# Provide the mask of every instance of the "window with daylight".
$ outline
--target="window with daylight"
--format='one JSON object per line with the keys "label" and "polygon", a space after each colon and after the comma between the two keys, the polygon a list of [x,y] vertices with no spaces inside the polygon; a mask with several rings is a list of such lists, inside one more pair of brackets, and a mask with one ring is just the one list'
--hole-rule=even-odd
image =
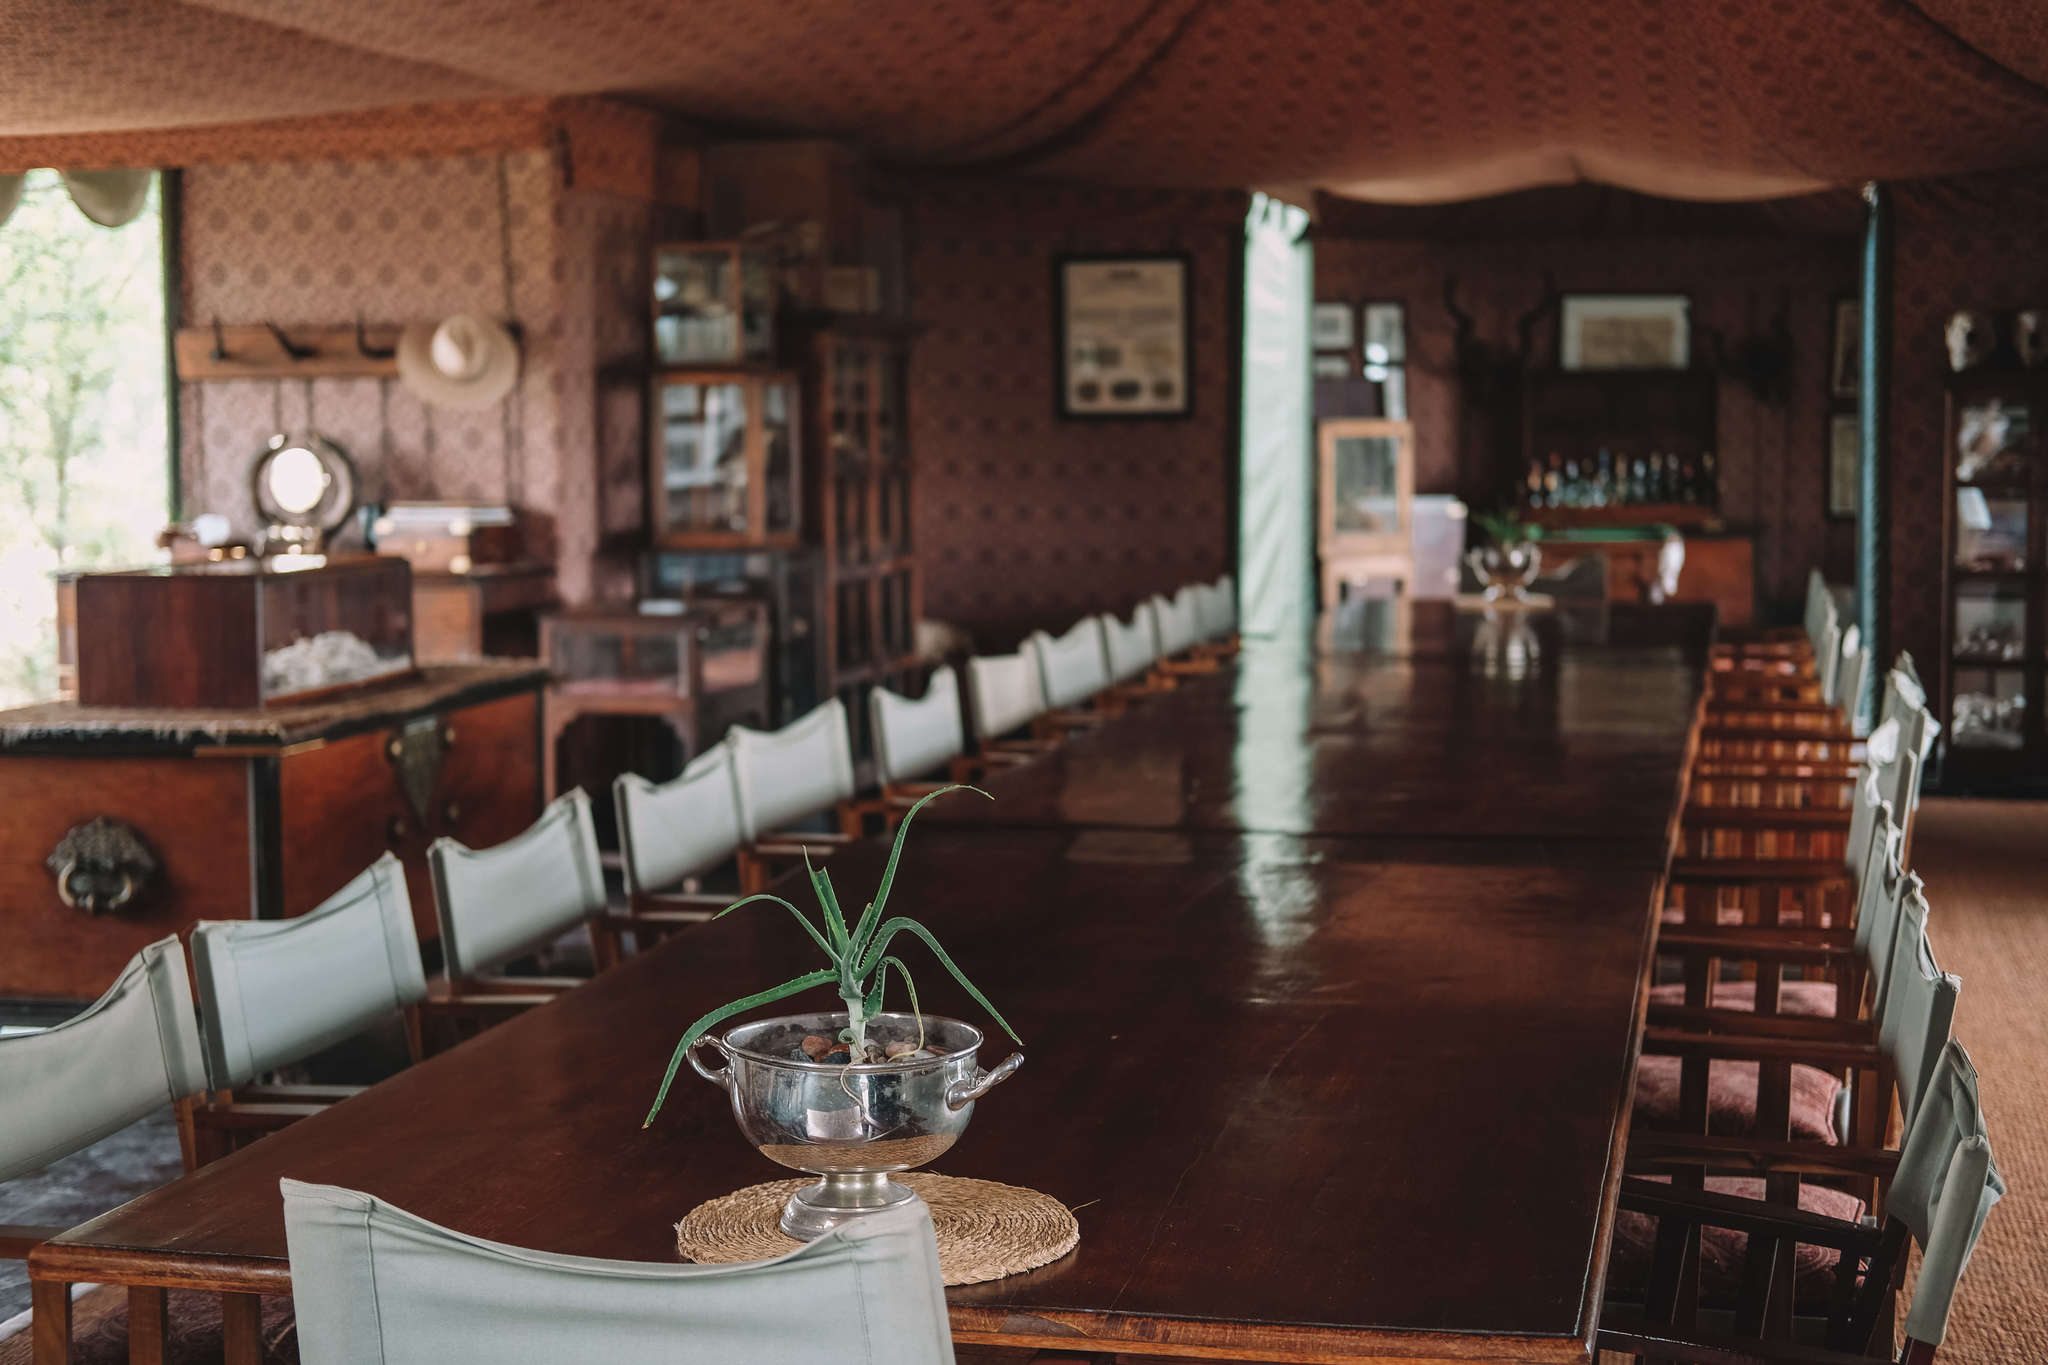
{"label": "window with daylight", "polygon": [[170,509],[172,480],[166,383],[165,284],[161,177],[152,177],[145,208],[120,227],[103,227],[83,214],[57,172],[40,169],[17,183],[18,202],[0,224],[0,510],[0,706],[48,697],[59,691],[56,577],[66,571],[131,564],[147,560]]}

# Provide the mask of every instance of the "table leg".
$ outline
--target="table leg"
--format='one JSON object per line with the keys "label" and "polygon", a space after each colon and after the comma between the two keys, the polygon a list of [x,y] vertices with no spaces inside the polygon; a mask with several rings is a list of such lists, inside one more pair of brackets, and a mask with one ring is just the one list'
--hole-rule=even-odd
{"label": "table leg", "polygon": [[32,1365],[68,1365],[72,1323],[70,1285],[62,1282],[34,1280],[31,1285],[32,1327]]}
{"label": "table leg", "polygon": [[128,1293],[129,1351],[130,1365],[163,1365],[168,1334],[167,1292],[158,1286],[130,1286]]}
{"label": "table leg", "polygon": [[261,1365],[263,1353],[261,1335],[261,1298],[255,1294],[222,1293],[223,1322],[223,1349],[224,1365]]}

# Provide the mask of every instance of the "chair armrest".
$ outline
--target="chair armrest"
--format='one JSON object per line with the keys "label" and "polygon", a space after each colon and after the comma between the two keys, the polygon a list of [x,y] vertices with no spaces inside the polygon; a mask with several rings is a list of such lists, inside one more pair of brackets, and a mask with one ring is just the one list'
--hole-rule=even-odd
{"label": "chair armrest", "polygon": [[332,1106],[319,1103],[244,1103],[236,1101],[224,1105],[196,1107],[193,1111],[193,1122],[199,1126],[216,1130],[271,1131],[285,1127],[301,1119],[325,1112]]}
{"label": "chair armrest", "polygon": [[1847,883],[1848,877],[1839,858],[1796,858],[1774,859],[1744,858],[1676,858],[1671,864],[1669,879],[1670,884],[1721,885],[1764,883],[1807,886],[1824,883]]}
{"label": "chair armrest", "polygon": [[1631,1175],[1639,1169],[1660,1173],[1678,1169],[1700,1169],[1756,1175],[1783,1174],[1866,1177],[1888,1182],[1896,1172],[1900,1153],[1896,1150],[1852,1145],[1829,1146],[1808,1141],[1766,1140],[1749,1137],[1634,1131],[1629,1136],[1626,1166]]}
{"label": "chair armrest", "polygon": [[1659,935],[1658,949],[1662,953],[1765,958],[1777,960],[1822,961],[1852,958],[1855,952],[1853,931],[1789,926],[1774,928],[1770,926],[1729,925],[1725,926],[1673,926]]}
{"label": "chair armrest", "polygon": [[33,1248],[68,1231],[67,1227],[31,1225],[0,1224],[0,1260],[25,1260]]}
{"label": "chair armrest", "polygon": [[1618,1203],[1624,1209],[1658,1218],[1675,1217],[1752,1234],[1793,1237],[1803,1243],[1863,1253],[1874,1250],[1881,1236],[1880,1230],[1768,1201],[1705,1191],[1684,1190],[1662,1182],[1624,1176]]}
{"label": "chair armrest", "polygon": [[233,1088],[232,1093],[234,1103],[284,1103],[333,1104],[362,1093],[367,1087],[360,1085],[341,1085],[285,1084],[281,1085],[254,1085]]}
{"label": "chair armrest", "polygon": [[1682,814],[1682,824],[1691,829],[1710,828],[1776,829],[1847,829],[1853,813],[1848,807],[1780,807],[1755,804],[1733,805],[1706,805],[1696,801],[1688,803]]}
{"label": "chair armrest", "polygon": [[1871,1021],[1858,1018],[1765,1014],[1708,1006],[1676,1006],[1652,1004],[1648,1012],[1649,1027],[1692,1033],[1706,1032],[1869,1043],[1875,1039]]}
{"label": "chair armrest", "polygon": [[1694,1056],[1714,1060],[1781,1062],[1809,1065],[1824,1070],[1877,1067],[1885,1058],[1875,1043],[1726,1034],[1704,1034],[1654,1027],[1645,1029],[1642,1048],[1644,1054]]}

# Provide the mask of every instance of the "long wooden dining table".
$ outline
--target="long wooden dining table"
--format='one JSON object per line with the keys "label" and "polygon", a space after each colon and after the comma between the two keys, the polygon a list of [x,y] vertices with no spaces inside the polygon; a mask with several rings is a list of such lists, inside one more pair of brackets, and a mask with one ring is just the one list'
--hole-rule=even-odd
{"label": "long wooden dining table", "polygon": [[[1536,622],[1537,658],[1498,670],[1459,615],[1417,624],[1403,642],[1343,655],[1260,649],[987,784],[994,801],[950,796],[911,834],[891,906],[924,919],[1024,1036],[1029,1065],[978,1104],[974,1123],[938,1169],[1038,1188],[1078,1210],[1080,1246],[1043,1269],[947,1292],[957,1341],[1122,1355],[1271,1361],[1591,1360],[1662,886],[1701,695],[1711,619],[1646,613],[1575,636]],[[676,1259],[674,1222],[701,1201],[781,1174],[740,1137],[721,1091],[685,1076],[653,1129],[639,1123],[681,1026],[741,990],[807,970],[813,945],[781,913],[726,918],[645,952],[558,998],[36,1249],[33,1278],[211,1290],[232,1294],[230,1360],[253,1359],[254,1296],[291,1292],[278,1179],[345,1184],[472,1235],[548,1251],[650,1261]],[[868,894],[885,851],[866,843],[831,859],[842,901]],[[918,973],[925,1008],[987,1023],[935,965]],[[1008,1050],[992,1027],[985,1063]]]}

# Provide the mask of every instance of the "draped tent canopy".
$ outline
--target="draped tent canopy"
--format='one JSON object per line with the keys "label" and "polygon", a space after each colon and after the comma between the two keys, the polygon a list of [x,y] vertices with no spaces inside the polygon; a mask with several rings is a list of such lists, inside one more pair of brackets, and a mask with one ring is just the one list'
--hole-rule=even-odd
{"label": "draped tent canopy", "polygon": [[836,0],[475,0],[445,7],[408,0],[134,0],[118,6],[80,6],[73,0],[13,0],[0,14],[10,79],[0,85],[0,167],[19,169],[39,137],[227,125],[433,102],[608,93],[722,129],[840,136],[900,165],[1055,175],[1108,183],[1185,187],[1295,186],[1390,203],[1442,202],[1581,180],[1692,200],[1758,200],[1846,184],[2048,163],[2048,5],[1970,0],[1098,0]]}

